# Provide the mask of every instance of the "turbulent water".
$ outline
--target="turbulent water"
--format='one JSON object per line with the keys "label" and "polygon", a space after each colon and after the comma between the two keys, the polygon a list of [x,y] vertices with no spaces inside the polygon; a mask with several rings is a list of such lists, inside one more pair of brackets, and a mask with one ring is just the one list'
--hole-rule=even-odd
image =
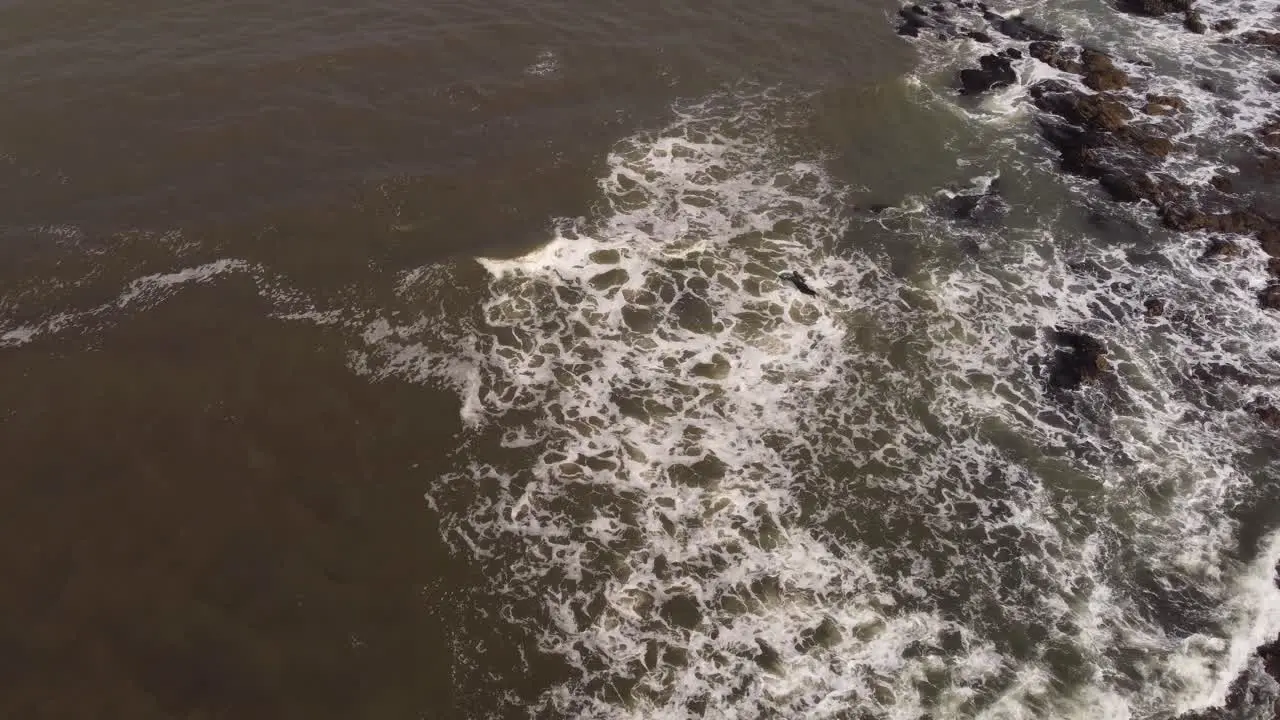
{"label": "turbulent water", "polygon": [[[434,514],[450,552],[481,570],[496,599],[488,621],[525,629],[536,639],[524,666],[555,658],[570,669],[514,715],[598,718],[1160,718],[1222,702],[1257,645],[1280,634],[1280,595],[1272,581],[1280,551],[1275,434],[1244,408],[1280,382],[1280,316],[1257,307],[1266,258],[1254,248],[1225,263],[1202,263],[1206,235],[1166,233],[1148,207],[1110,204],[1088,183],[1062,175],[1035,130],[1025,86],[1053,72],[1026,59],[1020,83],[977,101],[955,95],[951,78],[983,49],[979,43],[915,42],[916,67],[886,86],[932,130],[904,140],[903,165],[930,158],[924,184],[881,179],[844,155],[863,152],[861,139],[843,147],[815,128],[839,97],[747,78],[672,104],[666,116],[616,141],[595,171],[595,194],[585,217],[546,217],[546,233],[528,253],[455,258],[399,271],[380,302],[349,288],[332,294],[307,289],[267,262],[231,256],[131,277],[114,295],[73,307],[35,313],[30,288],[1,299],[0,342],[7,352],[70,334],[93,334],[201,285],[248,278],[279,321],[333,327],[349,342],[348,368],[371,382],[400,378],[457,393],[462,423],[444,464],[425,480],[421,512]],[[1204,179],[1224,165],[1233,139],[1277,109],[1275,56],[1183,32],[1175,20],[1133,18],[1097,2],[1000,7],[1109,50],[1188,103],[1183,150],[1168,162],[1183,178]],[[1047,381],[1054,327],[1083,331],[1105,343],[1115,381],[1059,393]],[[1206,7],[1206,20],[1230,16],[1274,28],[1274,2]],[[975,217],[957,216],[953,202],[999,190]],[[537,77],[561,72],[551,52],[527,67]],[[778,274],[799,270],[817,293],[804,295]],[[1154,297],[1168,309],[1156,318],[1144,310]]]}

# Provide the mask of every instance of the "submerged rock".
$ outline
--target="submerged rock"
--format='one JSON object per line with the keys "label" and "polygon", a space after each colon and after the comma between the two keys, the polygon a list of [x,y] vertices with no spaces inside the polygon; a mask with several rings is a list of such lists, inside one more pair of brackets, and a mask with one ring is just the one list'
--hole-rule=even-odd
{"label": "submerged rock", "polygon": [[1119,7],[1122,11],[1146,16],[1157,17],[1172,13],[1184,13],[1190,10],[1192,0],[1120,0]]}
{"label": "submerged rock", "polygon": [[1000,194],[1000,184],[998,179],[992,181],[984,190],[973,189],[945,195],[940,203],[940,211],[948,215],[953,219],[981,223],[993,223],[1008,212],[1008,206]]}
{"label": "submerged rock", "polygon": [[1001,33],[1014,40],[1025,41],[1059,41],[1063,39],[1061,36],[1045,30],[1027,21],[1019,16],[1001,17],[996,20],[992,20],[993,26]]}
{"label": "submerged rock", "polygon": [[[1280,409],[1266,399],[1260,398],[1251,401],[1245,408],[1265,424],[1273,427],[1280,428]],[[1275,664],[1280,657],[1276,655],[1280,650],[1280,638],[1275,642],[1258,647],[1260,656],[1265,649],[1267,655],[1263,658],[1271,660],[1271,666],[1267,671],[1280,682],[1280,676],[1277,676],[1277,670],[1280,670],[1280,665]]]}
{"label": "submerged rock", "polygon": [[1216,21],[1211,26],[1214,31],[1222,33],[1230,32],[1234,30],[1238,27],[1238,20],[1231,18],[1228,18]]}
{"label": "submerged rock", "polygon": [[1259,138],[1263,144],[1271,148],[1280,149],[1280,118],[1273,118],[1261,127],[1258,132]]}
{"label": "submerged rock", "polygon": [[808,285],[802,274],[797,271],[790,271],[779,274],[779,278],[784,281],[789,282],[805,295],[816,296],[817,292],[812,287]]}
{"label": "submerged rock", "polygon": [[1055,354],[1049,366],[1048,380],[1051,387],[1062,390],[1074,389],[1106,372],[1109,367],[1105,357],[1107,352],[1102,342],[1091,336],[1081,332],[1055,327],[1050,334],[1052,341],[1061,348]]}
{"label": "submerged rock", "polygon": [[1272,227],[1263,229],[1255,236],[1259,245],[1266,254],[1274,258],[1280,258],[1280,229]]}
{"label": "submerged rock", "polygon": [[1235,40],[1244,44],[1267,47],[1277,52],[1280,52],[1280,32],[1264,30],[1252,30],[1236,36]]}
{"label": "submerged rock", "polygon": [[1170,204],[1162,208],[1162,220],[1167,228],[1182,231],[1193,231],[1202,230],[1227,234],[1245,234],[1266,229],[1267,225],[1266,221],[1256,214],[1242,210],[1235,210],[1223,213],[1212,213],[1196,207],[1190,207],[1179,204]]}
{"label": "submerged rock", "polygon": [[1206,261],[1234,258],[1239,256],[1241,249],[1237,244],[1229,240],[1220,237],[1216,237],[1211,239],[1200,259]]}
{"label": "submerged rock", "polygon": [[935,28],[937,24],[930,18],[929,13],[918,5],[901,8],[898,13],[901,20],[897,30],[898,34],[913,37],[918,37],[921,29]]}
{"label": "submerged rock", "polygon": [[1163,300],[1159,298],[1149,298],[1144,302],[1145,314],[1146,317],[1151,318],[1163,316],[1165,312],[1165,304]]}
{"label": "submerged rock", "polygon": [[1260,292],[1258,297],[1260,306],[1266,309],[1273,310],[1280,310],[1280,283],[1273,282]]}

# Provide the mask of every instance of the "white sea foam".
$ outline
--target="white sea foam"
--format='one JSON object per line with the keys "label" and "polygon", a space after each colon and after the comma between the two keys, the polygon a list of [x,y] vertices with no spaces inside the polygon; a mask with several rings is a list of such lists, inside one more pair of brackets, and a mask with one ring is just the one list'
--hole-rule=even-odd
{"label": "white sea foam", "polygon": [[[983,259],[958,261],[939,244],[956,232],[951,221],[929,215],[927,199],[910,199],[878,219],[935,260],[915,275],[898,279],[846,241],[842,191],[816,164],[775,143],[753,100],[723,98],[686,110],[672,127],[620,143],[600,184],[605,206],[594,220],[564,224],[547,244],[519,258],[479,260],[492,278],[482,318],[453,334],[432,322],[370,325],[364,370],[446,380],[459,390],[472,437],[465,445],[505,448],[473,457],[429,495],[457,549],[485,560],[500,587],[535,604],[506,617],[540,632],[542,649],[568,659],[581,677],[544,698],[557,711],[585,717],[685,717],[692,708],[713,717],[791,716],[840,717],[856,706],[874,717],[1130,717],[1210,696],[1230,668],[1222,663],[1242,613],[1230,601],[1238,576],[1228,558],[1234,526],[1223,510],[1245,483],[1231,429],[1184,419],[1197,408],[1182,398],[1183,361],[1228,338],[1205,325],[1233,316],[1233,333],[1272,322],[1219,289],[1185,251],[1176,272],[1136,268],[1117,251],[1088,251],[1115,279],[1082,276],[1046,231],[1002,232]],[[1042,330],[1060,324],[1083,325],[1114,348],[1126,401],[1114,408],[1095,391],[1083,393],[1080,412],[1057,409],[1029,361],[1048,352]],[[1117,280],[1204,311],[1204,318],[1160,324],[1163,346],[1150,345],[1140,292],[1116,293]],[[820,293],[809,299],[777,279],[783,269],[800,269]],[[1160,612],[1204,615],[1191,633],[1166,627]],[[1199,595],[1183,599],[1169,582],[1193,582]],[[1167,591],[1171,608],[1153,608],[1151,596]],[[1257,280],[1244,280],[1235,293],[1252,293]]]}
{"label": "white sea foam", "polygon": [[102,323],[112,322],[118,312],[127,310],[134,311],[144,310],[161,302],[182,286],[206,283],[222,276],[239,272],[249,272],[252,268],[248,263],[234,259],[223,259],[173,272],[152,274],[135,279],[112,300],[87,310],[71,310],[50,315],[34,323],[0,325],[0,347],[13,347],[26,344],[41,336],[58,334],[71,328],[98,329]]}

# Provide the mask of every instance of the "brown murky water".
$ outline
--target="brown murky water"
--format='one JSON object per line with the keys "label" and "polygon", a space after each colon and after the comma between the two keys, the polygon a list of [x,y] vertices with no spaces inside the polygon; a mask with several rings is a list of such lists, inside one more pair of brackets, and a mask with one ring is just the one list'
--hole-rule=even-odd
{"label": "brown murky water", "polygon": [[[736,81],[865,84],[901,71],[909,55],[885,31],[880,4],[550,2],[541,4],[421,2],[7,2],[0,3],[0,282],[8,317],[18,321],[105,302],[133,278],[227,256],[258,263],[314,296],[374,306],[393,293],[395,272],[461,253],[523,247],[543,240],[549,218],[587,213],[603,153],[617,138],[665,116],[672,100]],[[185,291],[144,312],[7,350],[0,357],[0,466],[0,716],[19,718],[453,718],[523,716],[518,707],[566,675],[563,662],[539,655],[519,628],[499,621],[485,577],[444,547],[423,498],[458,430],[456,395],[399,381],[370,382],[349,371],[342,334],[272,319],[250,282],[234,279]]]}

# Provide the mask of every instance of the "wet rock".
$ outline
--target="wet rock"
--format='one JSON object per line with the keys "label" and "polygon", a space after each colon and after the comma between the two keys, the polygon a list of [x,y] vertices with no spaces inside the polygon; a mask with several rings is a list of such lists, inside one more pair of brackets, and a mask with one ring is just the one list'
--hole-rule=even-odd
{"label": "wet rock", "polygon": [[1273,282],[1258,294],[1260,307],[1271,310],[1280,310],[1280,283]]}
{"label": "wet rock", "polygon": [[1062,168],[1067,172],[1096,179],[1105,173],[1106,167],[1101,158],[1102,151],[1111,145],[1107,137],[1096,133],[1057,123],[1041,123],[1042,134],[1049,143],[1059,150]]}
{"label": "wet rock", "polygon": [[929,13],[918,5],[901,8],[898,13],[900,20],[897,30],[897,34],[912,37],[918,37],[922,29],[933,28],[937,25],[929,15]]}
{"label": "wet rock", "polygon": [[1263,47],[1267,48],[1280,55],[1280,32],[1263,30],[1254,30],[1246,32],[1234,37],[1234,41],[1245,44]]}
{"label": "wet rock", "polygon": [[1180,97],[1165,95],[1148,94],[1146,97],[1147,102],[1144,108],[1144,112],[1149,115],[1156,116],[1165,116],[1175,114],[1184,110],[1186,106],[1184,102]]}
{"label": "wet rock", "polygon": [[993,20],[993,25],[999,32],[1012,39],[1022,41],[1062,41],[1062,37],[1042,29],[1018,16],[1011,16]]}
{"label": "wet rock", "polygon": [[1010,59],[1019,60],[1024,57],[1022,51],[1016,48],[1007,48],[999,54]]}
{"label": "wet rock", "polygon": [[1137,202],[1145,200],[1161,208],[1186,194],[1186,188],[1173,177],[1161,174],[1115,168],[1105,169],[1098,179],[1101,186],[1117,202]]}
{"label": "wet rock", "polygon": [[1267,75],[1270,81],[1280,87],[1280,72],[1274,72]]}
{"label": "wet rock", "polygon": [[967,68],[960,71],[959,78],[962,93],[968,95],[978,94],[996,88],[1011,85],[1017,81],[1017,76],[1012,67],[1012,63],[1010,59],[996,55],[988,54],[979,58],[980,69]]}
{"label": "wet rock", "polygon": [[987,33],[980,31],[971,30],[965,32],[965,36],[978,42],[986,44],[991,44],[993,41],[992,37]]}
{"label": "wet rock", "polygon": [[1280,258],[1273,258],[1268,259],[1267,272],[1273,277],[1280,279]]}
{"label": "wet rock", "polygon": [[809,285],[801,273],[797,271],[784,272],[779,275],[779,279],[791,283],[798,290],[802,293],[809,296],[816,296],[817,292]]}
{"label": "wet rock", "polygon": [[1050,79],[1036,83],[1029,88],[1029,93],[1032,98],[1038,100],[1043,96],[1048,94],[1067,93],[1073,92],[1072,86],[1060,80],[1054,79]]}
{"label": "wet rock", "polygon": [[1216,237],[1211,239],[1200,259],[1202,261],[1209,261],[1234,258],[1240,256],[1241,248],[1237,244],[1229,240],[1220,237]]}
{"label": "wet rock", "polygon": [[1276,154],[1264,152],[1257,155],[1253,160],[1251,169],[1264,177],[1269,179],[1280,174],[1280,154]]}
{"label": "wet rock", "polygon": [[1129,78],[1127,74],[1115,66],[1113,58],[1103,53],[1088,49],[1083,49],[1080,54],[1080,60],[1084,68],[1085,85],[1095,90],[1105,91],[1110,90],[1118,90],[1128,86]]}
{"label": "wet rock", "polygon": [[1258,232],[1256,238],[1258,243],[1264,252],[1268,255],[1274,258],[1280,258],[1280,229],[1274,228],[1265,228]]}
{"label": "wet rock", "polygon": [[1149,155],[1162,158],[1168,156],[1174,148],[1173,142],[1166,136],[1146,130],[1135,130],[1131,128],[1123,135],[1130,144]]}
{"label": "wet rock", "polygon": [[1133,114],[1126,105],[1115,97],[1107,93],[1088,94],[1076,92],[1065,93],[1045,93],[1036,99],[1036,103],[1041,109],[1059,116],[1074,124],[1090,128],[1114,132],[1126,126]]}
{"label": "wet rock", "polygon": [[1049,366],[1049,382],[1051,387],[1062,390],[1070,390],[1098,377],[1108,369],[1105,346],[1097,339],[1084,333],[1056,327],[1051,333],[1051,340],[1060,347]]}
{"label": "wet rock", "polygon": [[[1246,409],[1265,424],[1273,427],[1280,428],[1280,409],[1264,398],[1257,398],[1246,405]],[[1268,674],[1275,678],[1280,667],[1275,664],[1278,658],[1276,654],[1280,649],[1280,638],[1275,642],[1258,647],[1260,656],[1266,650],[1268,656],[1264,656],[1264,661],[1270,659]]]}
{"label": "wet rock", "polygon": [[1157,17],[1172,13],[1185,13],[1191,8],[1191,0],[1120,0],[1119,7],[1122,11],[1153,17]]}
{"label": "wet rock", "polygon": [[999,182],[994,180],[985,191],[955,193],[944,198],[942,211],[948,214],[954,219],[989,224],[995,222],[1008,212],[1008,204],[1000,197]]}
{"label": "wet rock", "polygon": [[1230,18],[1215,21],[1211,26],[1214,31],[1222,33],[1230,32],[1236,29],[1238,25],[1238,19]]}
{"label": "wet rock", "polygon": [[1273,118],[1260,128],[1258,134],[1260,139],[1264,145],[1273,148],[1280,149],[1280,118]]}
{"label": "wet rock", "polygon": [[1198,10],[1188,9],[1185,16],[1184,23],[1184,27],[1189,31],[1198,34],[1203,34],[1207,32],[1208,27]]}
{"label": "wet rock", "polygon": [[1231,192],[1233,188],[1233,183],[1230,177],[1220,173],[1214,175],[1209,182],[1211,186],[1220,191],[1226,193]]}
{"label": "wet rock", "polygon": [[1202,230],[1227,234],[1243,234],[1266,229],[1267,223],[1260,217],[1247,211],[1237,210],[1224,213],[1210,213],[1199,208],[1178,204],[1170,204],[1162,209],[1162,220],[1167,228],[1182,231],[1193,231]]}
{"label": "wet rock", "polygon": [[1151,318],[1163,316],[1165,312],[1165,304],[1163,300],[1159,298],[1149,298],[1144,302],[1145,314],[1146,317]]}
{"label": "wet rock", "polygon": [[1031,57],[1059,70],[1075,74],[1083,73],[1084,66],[1077,58],[1079,54],[1073,50],[1064,49],[1059,43],[1048,41],[1038,41],[1030,44],[1028,51]]}

